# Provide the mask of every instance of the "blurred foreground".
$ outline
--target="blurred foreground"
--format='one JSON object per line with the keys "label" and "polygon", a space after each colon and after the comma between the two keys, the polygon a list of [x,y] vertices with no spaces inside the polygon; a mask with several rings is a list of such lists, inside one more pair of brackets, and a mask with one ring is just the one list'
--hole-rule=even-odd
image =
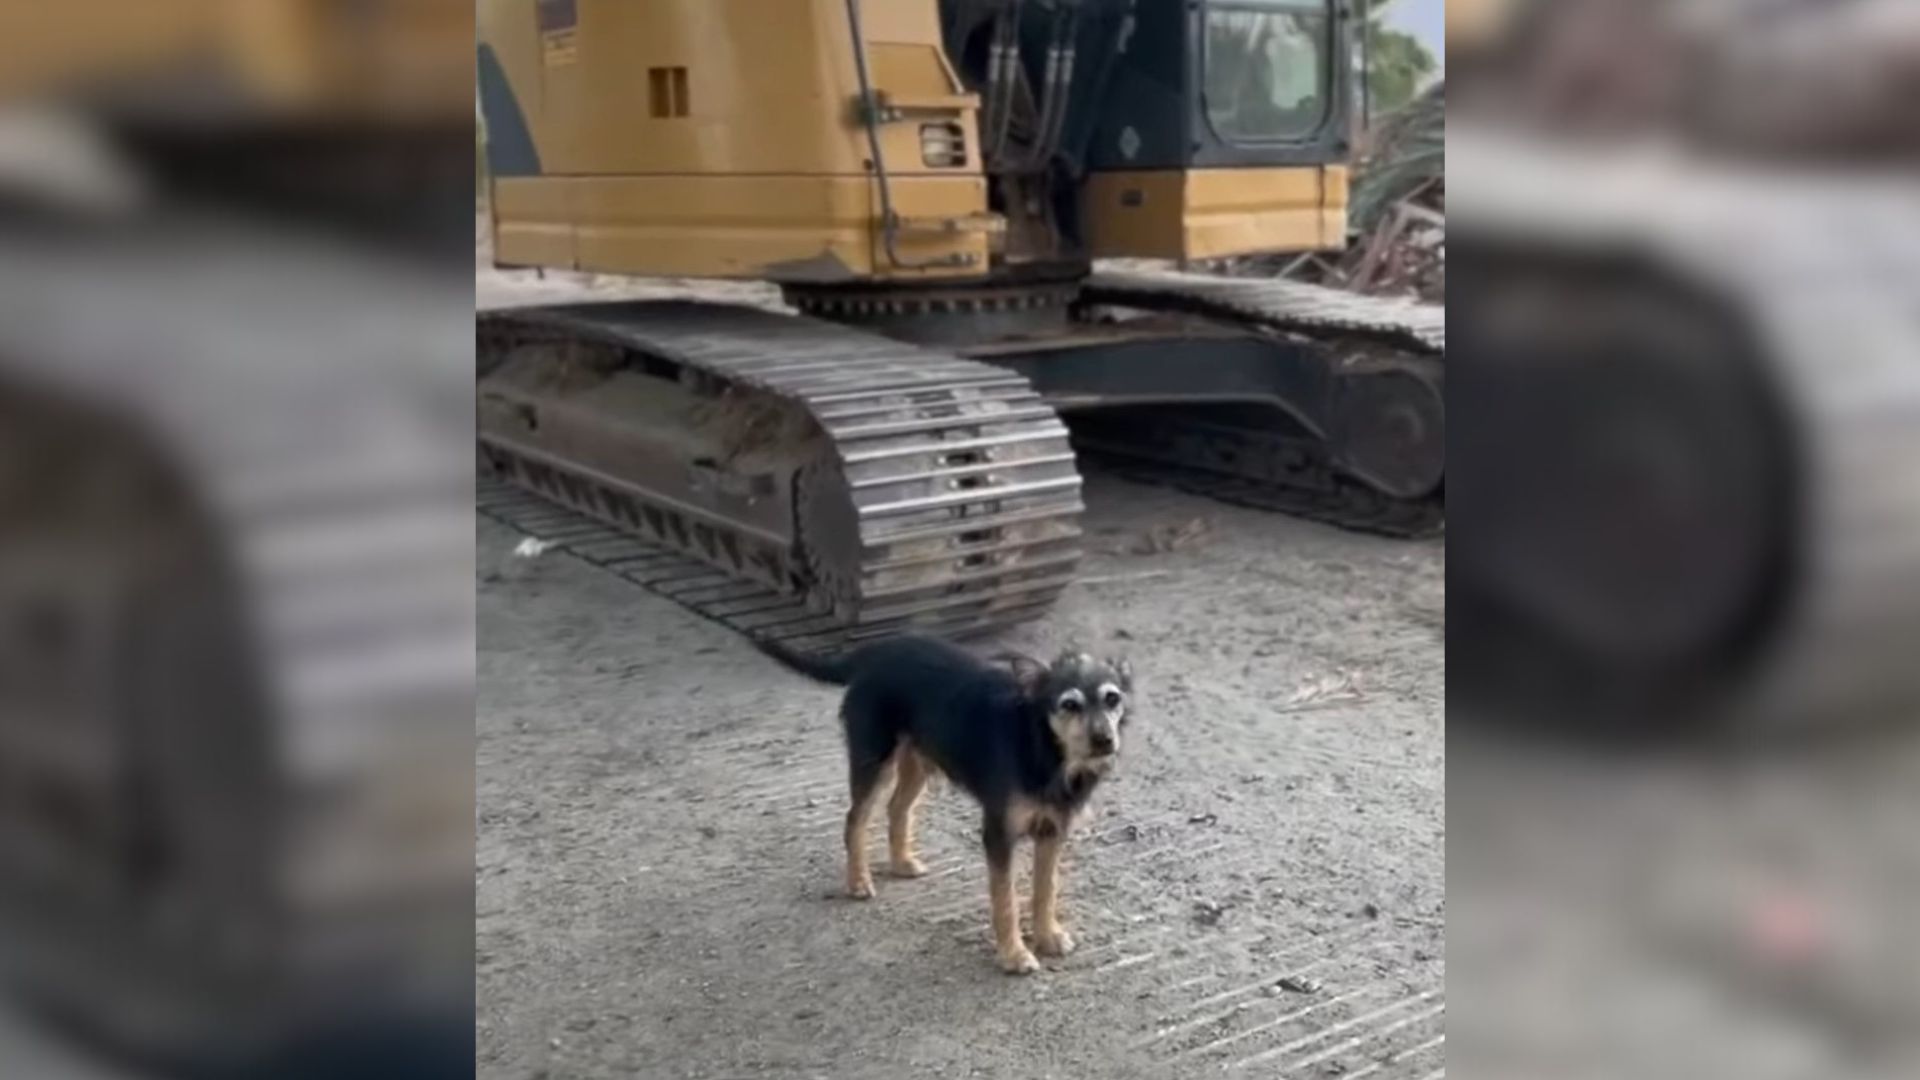
{"label": "blurred foreground", "polygon": [[1545,704],[1679,726],[1702,713],[1816,722],[1835,715],[1910,710],[1920,677],[1909,660],[1920,634],[1920,384],[1920,133],[1910,107],[1920,70],[1920,8],[1894,0],[1806,3],[1482,1],[1453,8],[1458,49],[1448,134],[1455,237],[1472,258],[1448,299],[1463,346],[1451,381],[1463,413],[1452,448],[1462,469],[1454,503],[1455,688],[1505,693],[1517,666]]}
{"label": "blurred foreground", "polygon": [[[1450,157],[1453,473],[1448,625],[1450,700],[1456,720],[1505,719],[1508,727],[1463,726],[1449,747],[1453,1074],[1464,1077],[1837,1077],[1920,1075],[1920,945],[1909,918],[1920,889],[1920,841],[1914,838],[1920,577],[1920,135],[1912,105],[1920,77],[1920,7],[1904,0],[1793,3],[1621,0],[1451,3]],[[1513,739],[1546,728],[1636,736],[1635,747]]]}
{"label": "blurred foreground", "polygon": [[[463,0],[402,0],[344,5],[295,0],[83,0],[59,5],[0,2],[0,541],[0,946],[7,1003],[125,1070],[224,1075],[455,1076],[471,1072],[472,605],[470,288],[464,261],[471,200],[471,7]],[[44,1074],[66,1051],[29,1057],[24,1020],[0,1025],[0,1074]]]}

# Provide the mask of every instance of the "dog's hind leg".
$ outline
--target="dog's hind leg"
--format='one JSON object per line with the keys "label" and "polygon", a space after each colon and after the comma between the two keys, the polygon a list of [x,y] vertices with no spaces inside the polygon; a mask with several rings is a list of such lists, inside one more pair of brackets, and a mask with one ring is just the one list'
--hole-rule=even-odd
{"label": "dog's hind leg", "polygon": [[897,877],[912,878],[924,875],[927,868],[915,857],[913,835],[915,810],[928,780],[928,768],[923,758],[910,744],[904,744],[897,756],[895,787],[889,803],[889,830],[890,872]]}
{"label": "dog's hind leg", "polygon": [[1059,925],[1057,914],[1059,868],[1066,838],[1057,831],[1035,837],[1034,846],[1032,917],[1035,950],[1046,956],[1065,956],[1074,946],[1073,938]]}
{"label": "dog's hind leg", "polygon": [[1003,971],[1009,974],[1028,974],[1038,969],[1038,962],[1021,939],[1013,877],[1014,837],[1000,814],[988,811],[983,831],[988,864],[992,923],[999,963]]}
{"label": "dog's hind leg", "polygon": [[849,755],[851,803],[845,819],[844,840],[847,855],[846,886],[849,896],[858,899],[872,898],[874,891],[867,856],[867,822],[880,788],[894,760],[893,747],[880,748],[849,738]]}

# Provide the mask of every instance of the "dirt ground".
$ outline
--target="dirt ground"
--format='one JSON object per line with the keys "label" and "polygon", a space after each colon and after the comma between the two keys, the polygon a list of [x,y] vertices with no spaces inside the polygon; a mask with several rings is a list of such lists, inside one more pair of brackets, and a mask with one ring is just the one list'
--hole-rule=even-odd
{"label": "dirt ground", "polygon": [[[1443,1068],[1444,781],[1443,545],[1370,539],[1094,474],[1088,489],[1092,554],[1058,610],[1000,642],[1041,652],[1071,643],[1130,655],[1141,672],[1140,707],[1117,780],[1103,790],[1068,855],[1064,908],[1080,949],[1026,980],[1001,975],[992,963],[976,814],[958,790],[938,790],[923,817],[922,852],[933,872],[913,882],[882,878],[873,902],[841,898],[838,834],[845,792],[832,689],[812,684],[759,655],[742,637],[559,550],[516,558],[520,533],[487,519],[479,529],[478,1042],[482,1075],[500,1077],[1172,1076],[1228,1067],[1244,1075],[1428,1077]],[[1203,520],[1204,535],[1169,552],[1135,554],[1142,535]]]}

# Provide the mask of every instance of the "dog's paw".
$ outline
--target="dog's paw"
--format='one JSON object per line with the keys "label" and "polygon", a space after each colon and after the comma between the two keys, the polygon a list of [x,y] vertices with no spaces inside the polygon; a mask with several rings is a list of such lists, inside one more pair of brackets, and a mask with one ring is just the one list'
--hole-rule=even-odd
{"label": "dog's paw", "polygon": [[860,900],[867,900],[873,898],[875,891],[871,879],[864,879],[860,880],[849,880],[847,887],[847,894],[851,899]]}
{"label": "dog's paw", "polygon": [[1026,975],[1037,971],[1040,965],[1033,953],[1022,947],[1018,951],[1001,954],[999,960],[1002,971],[1011,975]]}
{"label": "dog's paw", "polygon": [[1064,930],[1057,930],[1050,934],[1036,934],[1034,940],[1034,948],[1039,954],[1050,957],[1064,957],[1074,949],[1076,943],[1070,934]]}
{"label": "dog's paw", "polygon": [[927,873],[927,866],[917,858],[910,856],[903,859],[892,859],[889,868],[891,875],[900,878],[919,878]]}

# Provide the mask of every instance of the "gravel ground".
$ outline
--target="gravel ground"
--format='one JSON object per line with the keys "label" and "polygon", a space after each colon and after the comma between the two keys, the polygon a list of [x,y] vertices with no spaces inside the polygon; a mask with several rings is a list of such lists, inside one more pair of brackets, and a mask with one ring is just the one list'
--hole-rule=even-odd
{"label": "gravel ground", "polygon": [[1449,1054],[1457,1075],[1502,1080],[1602,1077],[1685,1078],[1689,1080],[1828,1080],[1920,1076],[1920,933],[1912,917],[1920,870],[1912,823],[1920,816],[1920,749],[1910,732],[1890,730],[1784,746],[1703,748],[1615,757],[1559,746],[1496,741],[1476,731],[1458,710],[1449,761],[1453,839],[1448,854],[1454,1012]]}
{"label": "gravel ground", "polygon": [[[1131,655],[1140,672],[1140,712],[1117,779],[1103,790],[1068,855],[1063,910],[1081,948],[1027,980],[1000,975],[992,960],[976,813],[960,791],[937,789],[923,816],[921,851],[933,872],[914,882],[881,878],[874,902],[841,899],[838,824],[845,798],[833,689],[812,684],[761,656],[739,636],[556,548],[535,559],[512,555],[521,534],[488,519],[480,523],[477,902],[479,1051],[483,1076],[1182,1076],[1234,1066],[1241,1075],[1428,1077],[1443,1068],[1444,778],[1443,546],[1377,540],[1093,474],[1088,492],[1091,553],[1081,580],[1047,619],[998,642],[1041,652],[1070,643]],[[1154,533],[1190,537],[1171,551],[1140,553]]]}

